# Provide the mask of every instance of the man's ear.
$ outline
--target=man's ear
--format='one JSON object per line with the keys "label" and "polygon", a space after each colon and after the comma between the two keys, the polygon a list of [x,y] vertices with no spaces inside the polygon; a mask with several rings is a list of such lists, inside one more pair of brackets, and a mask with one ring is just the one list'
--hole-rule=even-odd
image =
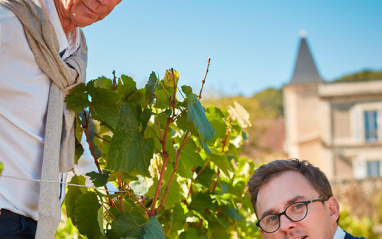
{"label": "man's ear", "polygon": [[339,216],[339,208],[340,210],[339,204],[337,200],[334,196],[333,196],[329,198],[325,203],[329,210],[329,214],[331,219],[335,222],[338,220]]}

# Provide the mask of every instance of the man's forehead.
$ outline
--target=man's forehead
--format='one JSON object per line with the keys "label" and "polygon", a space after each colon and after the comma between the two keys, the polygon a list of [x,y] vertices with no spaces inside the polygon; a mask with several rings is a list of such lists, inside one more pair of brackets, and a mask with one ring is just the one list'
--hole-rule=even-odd
{"label": "man's forehead", "polygon": [[287,171],[272,178],[265,184],[260,187],[258,193],[257,197],[256,210],[260,217],[264,212],[272,210],[278,213],[279,212],[284,210],[286,206],[296,201],[309,200],[313,197],[317,196],[318,194],[311,184],[301,173],[293,171]]}

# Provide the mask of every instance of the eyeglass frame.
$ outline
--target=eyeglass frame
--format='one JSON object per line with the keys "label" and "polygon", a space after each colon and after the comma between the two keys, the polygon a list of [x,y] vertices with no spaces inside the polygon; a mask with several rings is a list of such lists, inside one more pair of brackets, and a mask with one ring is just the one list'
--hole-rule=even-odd
{"label": "eyeglass frame", "polygon": [[[266,233],[273,233],[277,231],[280,227],[280,221],[281,215],[285,215],[289,220],[293,222],[297,222],[301,221],[306,218],[306,217],[308,213],[308,206],[310,203],[317,202],[324,202],[328,200],[329,198],[325,199],[319,199],[304,201],[300,201],[292,203],[287,206],[284,211],[277,214],[268,214],[262,217],[255,225],[260,228]],[[297,203],[301,203],[305,204],[306,208],[306,212],[304,217],[302,219],[298,220],[292,220],[286,213],[286,212],[288,209],[290,207],[295,204],[299,204]],[[263,229],[260,225],[261,220],[262,220],[266,217],[271,216],[269,215],[273,215],[278,217],[278,228],[271,232],[269,232]]]}

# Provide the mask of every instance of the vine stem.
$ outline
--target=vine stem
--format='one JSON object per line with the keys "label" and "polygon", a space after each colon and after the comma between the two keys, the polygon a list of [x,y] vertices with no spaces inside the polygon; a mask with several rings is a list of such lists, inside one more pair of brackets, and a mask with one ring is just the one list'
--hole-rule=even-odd
{"label": "vine stem", "polygon": [[113,214],[108,210],[106,206],[104,206],[105,209],[114,220],[117,220]]}
{"label": "vine stem", "polygon": [[[136,196],[131,193],[130,194],[130,195],[138,204],[139,205],[145,210],[148,215],[150,215],[150,212],[142,203]],[[129,187],[128,185],[129,190],[133,190]]]}
{"label": "vine stem", "polygon": [[189,131],[187,131],[183,139],[182,143],[177,152],[174,169],[172,173],[171,177],[167,185],[163,198],[162,198],[160,206],[156,209],[156,213],[162,208],[171,184],[177,169],[178,164],[181,152],[184,146],[188,141],[190,139],[189,135]]}
{"label": "vine stem", "polygon": [[195,178],[192,178],[188,190],[187,198],[189,198],[190,194],[191,196],[192,190],[192,184],[196,179],[204,170],[209,163],[210,161],[210,160],[209,158],[203,167],[198,173]]}
{"label": "vine stem", "polygon": [[96,134],[89,130],[85,128],[84,127],[84,131],[85,131],[102,140],[109,143],[111,142],[107,140]]}
{"label": "vine stem", "polygon": [[112,73],[113,75],[113,91],[116,91],[116,78],[115,71],[114,69]]}
{"label": "vine stem", "polygon": [[159,117],[158,114],[155,118],[156,124],[157,122],[158,132],[159,136],[157,136],[160,142],[161,138],[160,140],[161,134],[161,130]]}
{"label": "vine stem", "polygon": [[164,176],[165,170],[168,160],[169,156],[165,146],[166,146],[166,140],[169,127],[171,121],[169,117],[167,120],[166,129],[165,127],[162,143],[162,150],[164,157],[165,155],[161,171],[160,176],[156,190],[155,197],[154,195],[151,211],[150,209],[149,215],[152,216],[156,215],[156,210],[155,206],[158,199],[159,194],[162,184]]}
{"label": "vine stem", "polygon": [[[89,116],[87,115],[85,110],[84,109],[85,124],[81,123],[81,125],[84,130],[86,138],[88,142],[91,153],[94,159],[94,162],[96,166],[99,173],[100,174],[102,174],[102,171],[99,164],[97,154],[96,156],[95,151],[91,140],[89,136],[89,132],[91,132],[88,130],[89,124]],[[116,207],[113,201],[110,197],[109,199],[109,203],[111,207],[112,206]],[[104,185],[107,195],[109,195],[109,191],[107,185]],[[89,108],[89,114],[90,116],[90,112],[91,108]]]}
{"label": "vine stem", "polygon": [[199,97],[199,101],[202,97],[202,93],[203,89],[206,79],[207,75],[209,71],[209,67],[211,59],[209,56],[207,63],[207,66],[204,78],[202,82],[201,91],[200,89]]}
{"label": "vine stem", "polygon": [[[118,175],[118,179],[119,191],[121,191],[122,187],[122,183],[121,174],[119,171]],[[122,195],[118,196],[120,197],[121,211],[124,212],[123,196]]]}

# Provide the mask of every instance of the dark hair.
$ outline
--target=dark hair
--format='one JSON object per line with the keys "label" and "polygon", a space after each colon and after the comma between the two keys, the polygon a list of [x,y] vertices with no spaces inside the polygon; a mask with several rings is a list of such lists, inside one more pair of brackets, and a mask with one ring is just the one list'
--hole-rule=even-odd
{"label": "dark hair", "polygon": [[321,198],[327,199],[333,196],[331,186],[326,176],[319,168],[314,166],[307,161],[300,161],[297,159],[292,159],[288,160],[277,160],[263,165],[256,169],[254,173],[248,182],[248,189],[255,212],[257,215],[256,209],[257,197],[259,188],[263,185],[270,181],[271,179],[280,174],[287,171],[292,171],[299,172],[310,182],[313,187],[319,194]]}

